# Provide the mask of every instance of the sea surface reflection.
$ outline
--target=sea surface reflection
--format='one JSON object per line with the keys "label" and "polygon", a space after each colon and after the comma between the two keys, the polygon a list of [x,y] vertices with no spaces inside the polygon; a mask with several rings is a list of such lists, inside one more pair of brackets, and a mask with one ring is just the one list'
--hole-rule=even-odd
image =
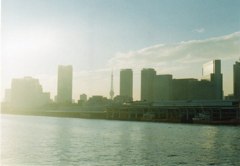
{"label": "sea surface reflection", "polygon": [[157,123],[96,120],[92,120],[69,118],[39,117],[33,116],[23,116],[1,115],[1,165],[148,165],[240,165],[240,127],[234,126],[218,126]]}

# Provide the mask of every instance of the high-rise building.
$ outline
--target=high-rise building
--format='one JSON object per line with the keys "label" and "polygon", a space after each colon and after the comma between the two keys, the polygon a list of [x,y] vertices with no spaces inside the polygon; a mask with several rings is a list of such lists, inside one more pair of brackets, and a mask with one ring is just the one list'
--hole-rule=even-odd
{"label": "high-rise building", "polygon": [[73,70],[71,65],[65,66],[60,65],[59,67],[58,65],[58,76],[57,93],[57,103],[67,104],[68,103],[72,103],[72,84]]}
{"label": "high-rise building", "polygon": [[240,99],[240,61],[238,62],[236,62],[233,67],[233,82],[234,82],[233,84],[234,98],[239,99]]}
{"label": "high-rise building", "polygon": [[25,78],[13,79],[12,81],[10,93],[10,103],[12,107],[21,108],[31,108],[40,107],[50,103],[50,93],[45,93],[42,91],[42,87],[39,83],[39,80],[31,77],[23,77]]}
{"label": "high-rise building", "polygon": [[133,73],[132,69],[122,69],[120,72],[120,96],[124,96],[132,98],[133,94]]}
{"label": "high-rise building", "polygon": [[223,77],[221,71],[221,60],[213,60],[203,65],[202,74],[202,79],[210,81],[213,85],[213,93],[214,99],[222,100],[223,98]]}
{"label": "high-rise building", "polygon": [[156,75],[154,79],[154,101],[169,100],[171,100],[172,96],[172,75]]}
{"label": "high-rise building", "polygon": [[154,83],[154,79],[156,75],[156,71],[154,69],[150,68],[146,69],[147,68],[143,69],[142,68],[141,75],[141,100],[144,101],[144,100],[147,101],[152,102],[154,99],[154,92],[153,94],[154,89],[153,85]]}

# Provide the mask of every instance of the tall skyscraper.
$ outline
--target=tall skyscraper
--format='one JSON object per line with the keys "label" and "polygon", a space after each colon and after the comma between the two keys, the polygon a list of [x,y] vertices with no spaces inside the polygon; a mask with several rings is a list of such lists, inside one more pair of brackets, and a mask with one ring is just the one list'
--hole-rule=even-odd
{"label": "tall skyscraper", "polygon": [[60,65],[59,67],[58,65],[58,76],[57,93],[57,103],[67,104],[68,103],[72,103],[72,84],[73,70],[71,65],[65,66]]}
{"label": "tall skyscraper", "polygon": [[150,68],[146,69],[142,69],[141,74],[141,99],[142,101],[145,100],[150,102],[153,101],[154,97],[153,91],[154,91],[153,85],[155,76],[156,76],[156,71],[154,69]]}
{"label": "tall skyscraper", "polygon": [[223,80],[221,70],[221,60],[213,60],[203,65],[202,73],[203,77],[202,78],[209,81],[213,84],[213,89],[214,99],[222,100],[223,98]]}
{"label": "tall skyscraper", "polygon": [[122,69],[120,72],[120,96],[126,96],[132,98],[133,92],[133,73],[132,69]]}
{"label": "tall skyscraper", "polygon": [[235,98],[240,100],[240,60],[234,64],[233,69],[233,80],[234,96]]}

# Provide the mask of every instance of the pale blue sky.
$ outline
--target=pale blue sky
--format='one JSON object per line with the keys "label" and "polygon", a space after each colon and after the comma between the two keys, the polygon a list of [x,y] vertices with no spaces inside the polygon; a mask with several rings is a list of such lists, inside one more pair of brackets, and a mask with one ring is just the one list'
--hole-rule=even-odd
{"label": "pale blue sky", "polygon": [[[126,0],[2,0],[2,67],[2,78],[3,89],[10,87],[11,78],[29,75],[39,78],[44,90],[51,91],[55,96],[56,90],[56,72],[58,64],[72,64],[75,72],[75,98],[81,93],[94,94],[93,88],[99,94],[108,96],[109,90],[109,83],[108,77],[102,79],[107,82],[105,91],[89,84],[91,82],[98,79],[93,74],[89,74],[89,72],[108,71],[109,68],[114,68],[114,64],[109,65],[109,61],[112,59],[116,60],[117,56],[129,55],[129,51],[133,52],[159,44],[172,45],[193,40],[207,40],[214,37],[219,37],[235,33],[240,31],[240,0]],[[240,54],[238,48],[235,52],[231,53],[231,58],[223,62],[225,70],[232,70],[232,64]],[[189,73],[189,77],[199,77],[201,69],[201,65],[192,67],[197,72]],[[188,77],[188,70],[181,70],[181,72],[186,74],[180,74],[171,69],[172,74],[181,77]],[[227,92],[231,93],[231,82],[224,85]],[[118,90],[118,67],[116,70],[116,95]],[[88,81],[89,88],[81,84],[82,80]],[[91,75],[91,79],[83,78],[82,73]],[[159,71],[169,71],[162,66],[156,65],[160,68]],[[210,55],[199,63],[200,64],[206,60],[212,60]],[[137,85],[135,91],[139,91]],[[216,58],[216,54],[212,57]]]}

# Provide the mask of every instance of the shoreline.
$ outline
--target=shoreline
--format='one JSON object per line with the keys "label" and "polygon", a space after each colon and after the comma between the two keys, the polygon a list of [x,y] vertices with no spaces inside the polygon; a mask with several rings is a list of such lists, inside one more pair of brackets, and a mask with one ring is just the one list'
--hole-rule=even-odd
{"label": "shoreline", "polygon": [[119,118],[109,118],[107,114],[109,114],[107,112],[99,111],[66,111],[52,110],[48,110],[26,111],[16,111],[18,110],[10,111],[5,111],[1,110],[1,114],[10,115],[14,115],[33,116],[43,116],[50,117],[67,118],[71,118],[90,119],[109,120],[126,121],[146,122],[163,123],[186,124],[190,124],[209,125],[225,125],[236,126],[240,126],[240,120],[238,119],[227,120],[217,121],[203,121],[205,120],[197,121],[190,121],[184,122],[179,119],[147,119],[139,118],[135,119]]}

